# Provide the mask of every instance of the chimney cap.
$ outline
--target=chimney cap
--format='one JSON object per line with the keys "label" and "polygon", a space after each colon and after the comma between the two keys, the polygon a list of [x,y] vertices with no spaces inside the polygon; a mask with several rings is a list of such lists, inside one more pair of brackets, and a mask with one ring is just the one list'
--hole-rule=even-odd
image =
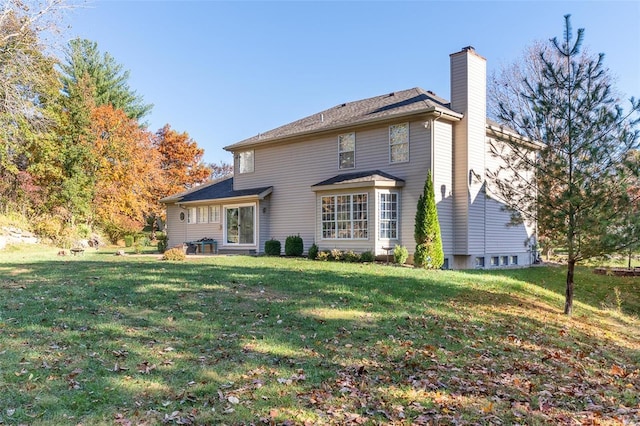
{"label": "chimney cap", "polygon": [[469,46],[464,47],[460,50],[465,51],[471,51],[475,52],[475,48],[474,47],[469,45]]}

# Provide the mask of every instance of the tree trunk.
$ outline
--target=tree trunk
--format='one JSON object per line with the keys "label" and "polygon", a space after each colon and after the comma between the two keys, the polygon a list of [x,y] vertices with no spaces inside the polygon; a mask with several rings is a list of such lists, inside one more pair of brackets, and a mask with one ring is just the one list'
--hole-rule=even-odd
{"label": "tree trunk", "polygon": [[566,284],[565,303],[564,314],[571,316],[572,312],[573,299],[574,285],[574,279],[575,259],[570,258],[568,261],[567,275]]}

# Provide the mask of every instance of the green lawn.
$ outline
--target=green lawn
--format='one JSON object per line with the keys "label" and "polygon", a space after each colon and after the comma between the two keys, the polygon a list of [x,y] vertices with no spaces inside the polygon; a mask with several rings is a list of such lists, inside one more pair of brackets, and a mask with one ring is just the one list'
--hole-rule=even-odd
{"label": "green lawn", "polygon": [[266,257],[192,257],[184,262],[165,262],[154,256],[114,256],[112,250],[88,251],[84,256],[58,257],[54,249],[10,247],[0,253],[0,424],[56,425],[139,424],[565,424],[634,424],[640,421],[640,279],[599,276],[578,267],[574,316],[562,316],[564,268],[550,267],[502,271],[434,272],[382,265],[337,263]]}

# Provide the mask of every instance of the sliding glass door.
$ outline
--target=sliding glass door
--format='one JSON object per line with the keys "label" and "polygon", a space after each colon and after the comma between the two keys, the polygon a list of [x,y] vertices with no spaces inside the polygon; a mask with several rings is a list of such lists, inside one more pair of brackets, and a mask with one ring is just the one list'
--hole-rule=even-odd
{"label": "sliding glass door", "polygon": [[255,205],[247,205],[249,206],[227,207],[225,209],[226,227],[226,236],[225,238],[226,244],[233,245],[250,245],[255,244]]}

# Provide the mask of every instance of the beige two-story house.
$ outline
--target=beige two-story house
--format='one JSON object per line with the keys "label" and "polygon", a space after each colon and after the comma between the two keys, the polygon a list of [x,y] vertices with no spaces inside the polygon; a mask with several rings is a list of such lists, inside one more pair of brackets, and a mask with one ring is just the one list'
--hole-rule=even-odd
{"label": "beige two-story house", "polygon": [[[389,246],[405,245],[411,254],[415,248],[414,221],[418,199],[422,192],[428,170],[432,170],[444,251],[446,268],[524,266],[532,263],[535,240],[535,223],[512,224],[510,214],[488,189],[487,171],[499,165],[500,160],[490,154],[489,145],[507,134],[486,119],[486,60],[469,47],[450,55],[451,92],[449,101],[421,88],[415,88],[342,104],[225,147],[234,157],[234,176],[165,198],[169,246],[205,238],[215,239],[220,252],[264,253],[264,242],[274,237],[283,243],[288,235],[301,235],[306,250],[314,243],[322,250],[341,249],[385,255]],[[535,144],[523,140],[535,155]]]}

